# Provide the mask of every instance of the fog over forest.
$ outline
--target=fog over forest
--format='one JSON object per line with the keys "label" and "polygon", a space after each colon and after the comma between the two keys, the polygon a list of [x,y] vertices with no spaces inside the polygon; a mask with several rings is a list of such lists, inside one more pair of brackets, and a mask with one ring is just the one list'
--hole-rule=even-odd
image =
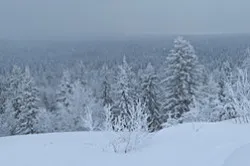
{"label": "fog over forest", "polygon": [[1,22],[0,33],[0,38],[9,39],[55,39],[76,39],[81,40],[97,38],[98,39],[120,38],[130,36],[152,35],[187,34],[202,34],[249,33],[250,24],[246,17],[249,15],[250,2],[247,0],[241,0],[240,2],[233,0],[191,0],[187,1],[179,0],[158,0],[154,1],[146,0],[139,0],[135,1],[129,0],[124,1],[120,0],[108,0],[104,1],[90,0],[42,0],[24,0],[20,1],[14,0],[0,0],[0,18]]}

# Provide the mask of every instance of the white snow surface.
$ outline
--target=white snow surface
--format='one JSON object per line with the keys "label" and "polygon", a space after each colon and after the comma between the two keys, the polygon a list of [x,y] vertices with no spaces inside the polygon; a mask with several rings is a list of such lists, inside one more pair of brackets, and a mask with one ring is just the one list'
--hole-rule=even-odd
{"label": "white snow surface", "polygon": [[159,166],[226,166],[249,166],[250,144],[250,124],[233,124],[229,122],[223,122],[221,123],[202,123],[184,124],[165,129],[153,135],[149,141],[145,142],[144,146],[133,152],[125,154],[120,154],[107,150],[109,139],[113,136],[109,133],[99,132],[86,132],[64,133],[45,134],[35,135],[6,137],[0,138],[0,165],[3,166],[107,166],[150,166],[154,165]]}
{"label": "white snow surface", "polygon": [[248,145],[243,145],[243,146],[235,150],[225,161],[225,162],[223,166],[250,166],[250,144],[246,144]]}

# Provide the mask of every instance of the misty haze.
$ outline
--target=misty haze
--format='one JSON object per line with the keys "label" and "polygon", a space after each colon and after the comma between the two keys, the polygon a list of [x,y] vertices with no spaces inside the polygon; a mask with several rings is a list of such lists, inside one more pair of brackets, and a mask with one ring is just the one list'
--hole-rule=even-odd
{"label": "misty haze", "polygon": [[159,166],[163,165],[178,166],[250,166],[250,138],[250,20],[250,1],[244,0],[106,0],[0,0],[0,165],[7,166],[125,166]]}
{"label": "misty haze", "polygon": [[239,2],[235,0],[191,0],[187,1],[181,0],[139,0],[135,1],[129,0],[124,1],[120,0],[108,0],[104,1],[90,0],[24,0],[20,1],[16,0],[0,0],[0,18],[1,22],[0,33],[0,37],[4,39],[67,39],[67,38],[80,40],[88,38],[100,37],[120,37],[146,35],[193,34],[249,33],[250,25],[248,18],[250,11],[250,1],[246,0],[242,0]]}

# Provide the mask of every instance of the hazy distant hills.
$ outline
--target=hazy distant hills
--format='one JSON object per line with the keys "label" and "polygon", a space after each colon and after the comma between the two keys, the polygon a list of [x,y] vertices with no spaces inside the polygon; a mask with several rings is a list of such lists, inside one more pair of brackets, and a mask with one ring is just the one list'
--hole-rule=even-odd
{"label": "hazy distant hills", "polygon": [[[122,56],[126,55],[129,61],[133,62],[134,65],[141,65],[150,61],[154,64],[162,63],[166,54],[167,54],[172,45],[172,42],[175,36],[166,36],[158,37],[148,36],[146,37],[139,37],[122,39],[106,40],[105,39],[99,40],[79,41],[81,40],[73,41],[74,40],[68,41],[22,41],[0,40],[0,53],[1,61],[4,62],[3,68],[12,64],[19,64],[30,65],[39,63],[40,64],[46,64],[50,61],[54,61],[58,63],[52,65],[65,64],[71,64],[72,62],[81,60],[89,64],[97,64],[105,62],[114,63],[120,62]],[[186,39],[190,40],[192,44],[195,48],[198,56],[200,57],[200,61],[204,64],[211,67],[223,61],[227,60],[236,64],[240,63],[241,59],[243,58],[245,49],[250,46],[250,35],[245,35],[205,35],[185,36]]]}

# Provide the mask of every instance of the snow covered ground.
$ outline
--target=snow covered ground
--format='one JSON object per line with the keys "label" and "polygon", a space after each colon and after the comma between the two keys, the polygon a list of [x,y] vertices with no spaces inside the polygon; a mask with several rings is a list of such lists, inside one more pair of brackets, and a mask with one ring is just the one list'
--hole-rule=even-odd
{"label": "snow covered ground", "polygon": [[98,132],[61,133],[10,137],[0,138],[0,165],[3,166],[107,166],[140,166],[138,165],[149,166],[155,165],[158,166],[164,165],[175,166],[249,166],[250,159],[249,155],[250,151],[250,125],[233,124],[229,122],[213,123],[209,124],[203,123],[185,124],[162,130],[153,136],[150,140],[145,143],[145,146],[134,152],[126,154],[117,154],[107,150],[107,146],[111,137],[108,133]]}
{"label": "snow covered ground", "polygon": [[224,165],[222,166],[250,166],[250,159],[249,155],[250,151],[250,144],[246,144],[248,145],[243,145],[243,146],[237,149],[226,159]]}

